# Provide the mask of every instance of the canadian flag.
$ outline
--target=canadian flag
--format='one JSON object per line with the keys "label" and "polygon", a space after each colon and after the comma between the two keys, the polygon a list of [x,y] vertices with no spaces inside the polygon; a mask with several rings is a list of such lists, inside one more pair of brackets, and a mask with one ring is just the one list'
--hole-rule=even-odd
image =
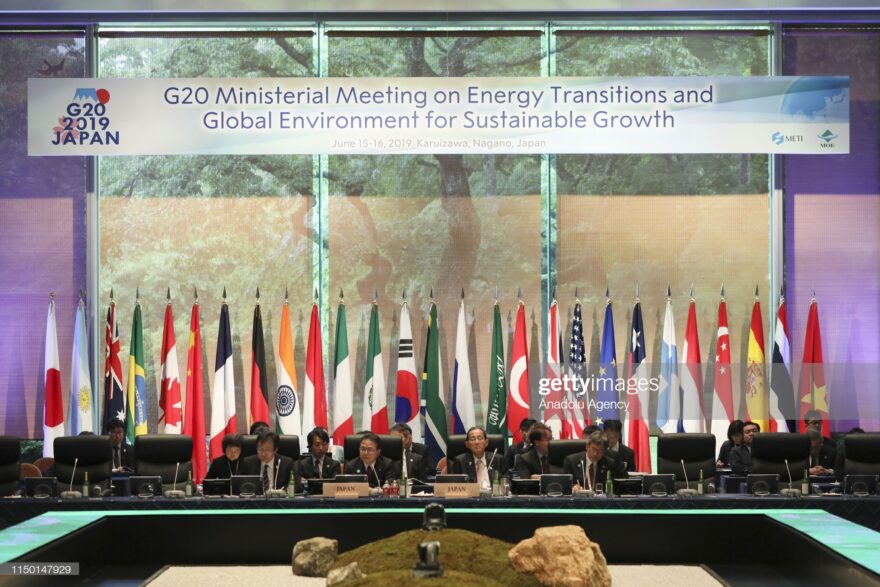
{"label": "canadian flag", "polygon": [[45,385],[44,389],[43,452],[44,457],[54,457],[54,439],[64,435],[64,416],[62,402],[62,397],[60,363],[58,350],[54,296],[49,303],[46,331],[45,346]]}
{"label": "canadian flag", "polygon": [[180,379],[175,337],[173,322],[172,306],[169,299],[165,311],[161,356],[162,360],[161,367],[161,385],[159,405],[159,414],[158,423],[160,428],[164,425],[163,432],[167,434],[180,434],[182,425],[182,413]]}

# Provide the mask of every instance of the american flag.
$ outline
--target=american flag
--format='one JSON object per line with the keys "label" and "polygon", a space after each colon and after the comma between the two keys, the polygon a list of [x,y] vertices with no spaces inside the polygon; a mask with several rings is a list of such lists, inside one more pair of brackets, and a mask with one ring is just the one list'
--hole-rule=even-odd
{"label": "american flag", "polygon": [[[579,382],[585,378],[586,371],[585,348],[583,330],[582,310],[580,302],[576,301],[573,313],[572,328],[570,346],[570,359],[569,363],[571,376],[575,382]],[[590,422],[588,412],[584,409],[588,400],[588,395],[579,383],[572,387],[568,404],[571,407],[566,410],[566,415],[574,438],[581,438],[584,426]]]}

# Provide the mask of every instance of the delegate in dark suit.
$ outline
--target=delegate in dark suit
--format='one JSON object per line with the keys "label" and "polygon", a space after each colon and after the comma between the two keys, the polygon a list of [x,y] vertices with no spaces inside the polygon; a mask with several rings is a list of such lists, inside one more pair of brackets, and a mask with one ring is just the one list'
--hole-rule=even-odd
{"label": "delegate in dark suit", "polygon": [[124,442],[115,446],[111,445],[111,460],[113,469],[118,469],[122,468],[133,469],[134,465],[134,455],[133,448],[127,443]]}
{"label": "delegate in dark suit", "polygon": [[[423,457],[410,450],[405,450],[404,455],[406,459],[406,469],[408,478],[414,478],[421,481],[425,481],[430,471],[426,468]],[[402,462],[400,468],[402,474]]]}
{"label": "delegate in dark suit", "polygon": [[743,444],[733,448],[730,453],[730,460],[729,465],[733,473],[739,475],[745,475],[750,471],[751,459],[750,445]]}
{"label": "delegate in dark suit", "polygon": [[430,452],[425,444],[413,442],[408,450],[421,458],[422,464],[423,475],[427,476],[429,475],[433,476],[436,471],[436,465],[431,456]]}
{"label": "delegate in dark suit", "polygon": [[[533,475],[539,475],[545,473],[558,474],[563,472],[562,468],[550,464],[548,459],[546,469],[542,464],[542,459],[534,448],[518,456],[516,460],[520,478],[525,479],[529,479]],[[544,459],[548,458],[545,454]]]}
{"label": "delegate in dark suit", "polygon": [[340,463],[326,455],[321,460],[321,465],[319,470],[317,460],[311,455],[305,455],[299,461],[299,476],[305,479],[333,479],[340,471]]}
{"label": "delegate in dark suit", "polygon": [[234,461],[230,461],[225,455],[221,456],[213,460],[207,473],[206,478],[211,479],[222,479],[229,478],[234,475],[244,474],[242,471],[242,463],[243,459],[239,458]]}
{"label": "delegate in dark suit", "polygon": [[524,441],[520,441],[508,447],[503,458],[503,469],[505,472],[514,469],[517,463],[517,456],[521,455],[533,447]]}
{"label": "delegate in dark suit", "polygon": [[400,478],[400,464],[395,464],[392,460],[385,457],[379,456],[372,467],[376,474],[368,473],[367,467],[360,458],[353,459],[345,463],[344,472],[347,474],[367,474],[368,480],[371,487],[380,487],[385,481],[389,481]]}
{"label": "delegate in dark suit", "polygon": [[[294,474],[295,484],[295,491],[300,492],[301,488],[296,472],[296,463],[289,457],[277,454],[274,456],[274,471],[270,477],[269,482],[269,489],[286,489],[292,474]],[[254,475],[261,476],[263,463],[259,459],[258,455],[252,455],[245,458],[242,463],[242,475]]]}
{"label": "delegate in dark suit", "polygon": [[[453,474],[467,474],[469,483],[477,483],[477,470],[474,455],[468,451],[455,457],[449,472]],[[494,480],[494,476],[496,471],[501,475],[501,458],[496,456],[493,463],[489,463],[492,458],[491,453],[485,453],[485,461],[487,466],[488,478],[490,483]]]}
{"label": "delegate in dark suit", "polygon": [[623,444],[618,444],[617,448],[613,450],[609,448],[607,452],[607,456],[612,457],[621,462],[627,472],[633,472],[636,470],[635,465],[635,457],[633,449]]}
{"label": "delegate in dark suit", "polygon": [[571,474],[574,480],[582,486],[586,488],[596,484],[602,485],[605,482],[610,470],[612,478],[627,478],[627,472],[622,461],[607,455],[596,461],[592,482],[590,484],[585,477],[585,473],[589,476],[589,468],[587,462],[587,456],[585,452],[579,452],[567,456],[563,462],[563,469],[564,473]]}

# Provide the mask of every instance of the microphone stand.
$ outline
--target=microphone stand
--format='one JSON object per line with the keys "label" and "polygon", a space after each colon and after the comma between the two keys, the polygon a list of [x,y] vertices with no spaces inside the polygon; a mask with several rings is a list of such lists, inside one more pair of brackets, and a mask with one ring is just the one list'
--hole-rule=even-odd
{"label": "microphone stand", "polygon": [[686,484],[686,488],[678,489],[676,492],[677,495],[681,497],[695,497],[698,493],[696,489],[691,489],[689,486],[689,482],[688,478],[685,463],[683,458],[680,461],[685,479]]}
{"label": "microphone stand", "polygon": [[79,499],[83,497],[82,492],[73,490],[73,486],[75,475],[76,470],[78,463],[78,456],[74,460],[74,464],[70,482],[69,489],[66,491],[61,492],[60,497],[65,500]]}
{"label": "microphone stand", "polygon": [[164,497],[170,499],[183,499],[185,495],[184,491],[175,489],[178,481],[179,469],[179,460],[176,464],[175,476],[174,479],[173,488],[164,492]]}
{"label": "microphone stand", "polygon": [[801,495],[801,491],[797,489],[793,488],[793,481],[790,470],[789,465],[787,457],[784,461],[786,466],[787,473],[789,478],[789,487],[780,489],[779,492],[780,496],[785,497],[798,497]]}

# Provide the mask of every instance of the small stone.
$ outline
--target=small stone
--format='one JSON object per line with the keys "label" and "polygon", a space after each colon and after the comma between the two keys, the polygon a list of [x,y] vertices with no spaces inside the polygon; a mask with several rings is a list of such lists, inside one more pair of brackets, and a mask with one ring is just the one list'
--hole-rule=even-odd
{"label": "small stone", "polygon": [[350,580],[358,580],[366,577],[367,575],[361,571],[357,562],[354,562],[343,567],[331,570],[327,576],[326,585],[330,587],[337,585]]}
{"label": "small stone", "polygon": [[337,540],[319,537],[299,541],[294,545],[292,553],[292,570],[295,575],[311,577],[326,577],[328,572],[337,559],[338,544]]}
{"label": "small stone", "polygon": [[509,560],[516,571],[533,575],[542,585],[550,587],[611,587],[611,578],[605,558],[597,543],[591,542],[581,527],[571,525],[536,529],[533,537],[520,542],[509,551]]}

